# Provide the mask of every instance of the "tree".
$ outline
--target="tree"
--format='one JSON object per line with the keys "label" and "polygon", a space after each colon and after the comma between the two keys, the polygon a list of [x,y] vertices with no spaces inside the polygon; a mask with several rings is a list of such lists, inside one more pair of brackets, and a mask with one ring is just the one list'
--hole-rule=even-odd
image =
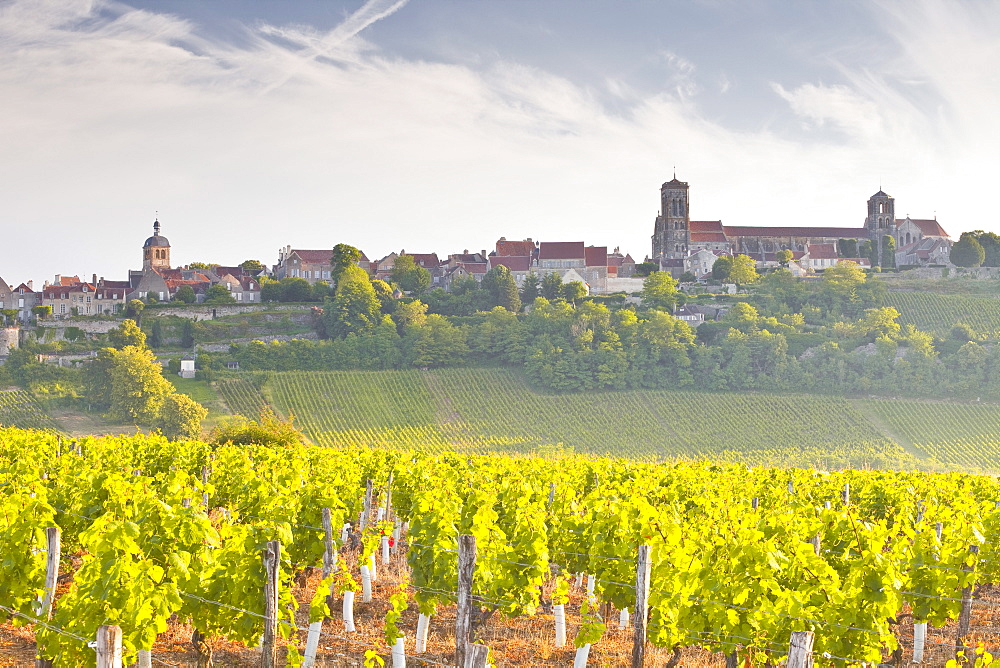
{"label": "tree", "polygon": [[666,271],[654,271],[644,279],[641,295],[643,305],[654,308],[672,311],[677,301],[677,290],[678,282]]}
{"label": "tree", "polygon": [[312,288],[306,279],[299,277],[286,277],[279,280],[280,295],[279,300],[283,302],[302,302],[309,301],[312,296]]}
{"label": "tree", "polygon": [[173,393],[165,398],[155,425],[167,438],[172,440],[197,438],[201,432],[201,424],[209,412],[200,404],[185,394]]}
{"label": "tree", "polygon": [[678,279],[680,283],[693,283],[697,282],[697,276],[690,271],[686,271]]}
{"label": "tree", "polygon": [[950,253],[950,261],[958,267],[977,267],[982,265],[985,259],[985,250],[972,233],[965,232],[953,246]]}
{"label": "tree", "polygon": [[859,257],[858,243],[857,239],[849,239],[843,238],[838,240],[837,245],[838,256],[845,258],[855,258]]}
{"label": "tree", "polygon": [[145,305],[140,299],[131,299],[126,306],[126,317],[137,319],[141,317],[141,314],[145,307]]}
{"label": "tree", "polygon": [[194,321],[190,319],[185,319],[182,327],[181,342],[181,347],[190,349],[194,347],[195,341],[195,332]]}
{"label": "tree", "polygon": [[873,266],[877,265],[878,258],[873,257],[875,246],[869,239],[864,239],[859,245],[857,258],[868,258]]}
{"label": "tree", "polygon": [[156,318],[153,322],[149,339],[149,345],[153,348],[160,348],[163,344],[163,338],[162,323],[160,319]]}
{"label": "tree", "polygon": [[883,269],[894,269],[896,265],[895,258],[895,238],[888,234],[882,236],[881,250],[880,265]]}
{"label": "tree", "polygon": [[419,266],[411,255],[401,254],[395,260],[390,279],[403,291],[413,294],[419,294],[423,292],[430,286],[431,276],[428,270]]}
{"label": "tree", "polygon": [[367,273],[357,265],[347,267],[340,278],[335,295],[326,305],[324,312],[328,332],[332,338],[342,338],[351,333],[361,334],[369,332],[381,322],[380,304]]}
{"label": "tree", "polygon": [[52,314],[52,309],[51,305],[41,305],[32,307],[32,312],[38,320],[50,318]]}
{"label": "tree", "polygon": [[423,326],[411,330],[412,340],[410,344],[413,365],[419,367],[453,366],[462,364],[469,352],[465,331],[455,326],[444,316],[433,314],[427,317]]}
{"label": "tree", "polygon": [[173,391],[173,386],[163,377],[161,367],[156,361],[155,356],[151,350],[134,346],[128,346],[112,353],[112,361],[110,373],[112,389],[110,407],[110,414],[116,420],[131,420],[138,424],[153,424],[158,417],[165,400]]}
{"label": "tree", "polygon": [[2,317],[3,325],[10,326],[16,323],[18,313],[17,309],[0,309],[0,317]]}
{"label": "tree", "polygon": [[781,267],[787,267],[789,263],[793,258],[793,254],[791,250],[787,249],[781,249],[776,254],[776,259],[779,263]]}
{"label": "tree", "polygon": [[521,308],[521,301],[515,279],[507,266],[499,265],[489,270],[484,276],[480,286],[490,294],[490,306],[500,306],[512,312],[518,312]]}
{"label": "tree", "polygon": [[231,304],[236,302],[229,290],[226,286],[220,283],[216,283],[206,290],[206,298],[205,303],[214,305],[217,304]]}
{"label": "tree", "polygon": [[979,230],[969,233],[975,236],[976,240],[983,246],[985,254],[985,258],[982,266],[992,267],[996,267],[1000,266],[1000,236],[992,232],[986,232]]}
{"label": "tree", "polygon": [[755,283],[760,279],[756,269],[755,261],[750,257],[746,255],[736,255],[732,261],[732,266],[729,273],[729,280],[734,283],[739,287]]}
{"label": "tree", "polygon": [[342,273],[350,266],[356,266],[363,255],[360,250],[347,244],[337,244],[332,250],[331,263],[331,284],[335,290]]}
{"label": "tree", "polygon": [[108,331],[107,335],[110,346],[115,349],[120,350],[128,346],[132,346],[142,348],[146,348],[146,335],[138,326],[135,320],[129,319],[125,319],[121,325]]}
{"label": "tree", "polygon": [[235,416],[222,424],[213,432],[211,438],[212,442],[219,444],[228,443],[239,445],[259,444],[269,446],[290,446],[297,445],[303,442],[303,436],[294,426],[291,421],[283,421],[277,418],[273,412],[268,410],[261,413],[259,420],[255,421],[241,416]]}
{"label": "tree", "polygon": [[211,263],[199,262],[195,261],[197,262],[192,262],[187,266],[191,269],[200,270],[209,270],[215,267],[221,266],[217,263]]}
{"label": "tree", "polygon": [[554,300],[562,297],[562,278],[557,272],[552,272],[547,274],[542,278],[540,286],[541,297],[550,300]]}
{"label": "tree", "polygon": [[426,322],[428,305],[415,299],[410,301],[400,301],[397,305],[392,318],[396,324],[399,332],[402,336],[408,329],[423,326]]}
{"label": "tree", "polygon": [[196,302],[196,294],[192,286],[188,285],[182,285],[177,290],[174,296],[174,301],[190,304]]}
{"label": "tree", "polygon": [[837,286],[846,288],[849,290],[857,287],[866,281],[866,275],[863,269],[856,262],[849,260],[839,261],[835,266],[826,269],[823,273],[823,278],[824,284]]}
{"label": "tree", "polygon": [[587,287],[580,281],[571,281],[562,285],[563,297],[569,302],[575,304],[587,295]]}
{"label": "tree", "polygon": [[242,262],[239,267],[248,273],[256,275],[257,274],[265,269],[265,265],[258,260],[249,259]]}
{"label": "tree", "polygon": [[713,264],[712,271],[712,279],[720,281],[725,281],[729,279],[733,264],[733,260],[731,257],[723,256],[717,259]]}
{"label": "tree", "polygon": [[635,265],[634,276],[637,277],[643,277],[647,276],[654,271],[659,271],[659,264],[651,261],[645,261]]}
{"label": "tree", "polygon": [[526,275],[520,291],[520,297],[523,304],[529,304],[533,302],[535,298],[540,295],[539,286],[539,280],[537,275],[532,268]]}

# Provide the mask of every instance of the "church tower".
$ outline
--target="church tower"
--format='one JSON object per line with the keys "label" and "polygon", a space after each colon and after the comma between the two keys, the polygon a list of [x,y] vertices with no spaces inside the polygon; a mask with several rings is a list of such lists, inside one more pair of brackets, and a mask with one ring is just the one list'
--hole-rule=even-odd
{"label": "church tower", "polygon": [[164,237],[160,235],[160,224],[156,218],[153,225],[153,236],[146,239],[143,248],[143,271],[169,269],[170,267],[170,245],[168,240]]}
{"label": "church tower", "polygon": [[878,243],[885,234],[894,235],[896,227],[894,209],[894,199],[881,190],[868,199],[868,214],[865,220],[865,227],[868,231],[869,239],[874,243]]}
{"label": "church tower", "polygon": [[661,205],[660,212],[655,221],[654,234],[652,238],[652,256],[653,260],[668,259],[684,259],[687,255],[689,240],[689,184],[676,179],[676,174],[672,180],[663,184],[660,191]]}

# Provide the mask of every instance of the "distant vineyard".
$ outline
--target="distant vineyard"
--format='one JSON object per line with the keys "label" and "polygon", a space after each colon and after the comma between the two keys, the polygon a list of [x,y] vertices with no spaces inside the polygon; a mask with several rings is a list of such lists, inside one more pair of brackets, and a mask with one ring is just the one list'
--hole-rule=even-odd
{"label": "distant vineyard", "polygon": [[995,469],[1000,461],[1000,406],[989,404],[970,405],[899,400],[880,400],[872,403],[871,407],[893,432],[910,441],[925,454],[928,459],[947,464],[973,468]]}
{"label": "distant vineyard", "polygon": [[56,427],[52,419],[31,395],[24,391],[17,390],[13,391],[0,391],[0,425],[13,426],[23,428],[52,429]]}
{"label": "distant vineyard", "polygon": [[458,369],[453,370],[385,372],[291,372],[274,374],[269,382],[275,404],[285,414],[294,414],[297,424],[317,443],[335,446],[412,447],[432,452],[457,448],[530,452],[555,445],[579,452],[654,459],[697,459],[712,457],[755,464],[810,463],[825,467],[858,466],[913,466],[917,463],[895,443],[886,438],[843,398],[811,395],[779,395],[653,391],[612,392],[557,395],[539,393],[529,388],[517,374],[500,370]]}
{"label": "distant vineyard", "polygon": [[964,322],[980,332],[989,333],[1000,329],[1000,299],[994,296],[982,295],[937,294],[926,292],[889,292],[886,299],[886,305],[894,307],[901,313],[900,324],[912,324],[919,329],[943,337],[947,335],[954,324]]}
{"label": "distant vineyard", "polygon": [[239,415],[256,420],[267,407],[267,403],[261,395],[258,389],[244,378],[222,380],[216,384],[216,389],[230,410],[235,415]]}

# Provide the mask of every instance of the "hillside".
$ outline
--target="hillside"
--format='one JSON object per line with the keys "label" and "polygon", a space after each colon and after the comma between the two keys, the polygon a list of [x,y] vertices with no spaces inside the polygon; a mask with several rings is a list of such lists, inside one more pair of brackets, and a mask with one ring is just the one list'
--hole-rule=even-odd
{"label": "hillside", "polygon": [[414,447],[431,451],[446,449],[496,450],[529,452],[558,446],[579,452],[649,459],[679,459],[716,458],[752,464],[799,464],[833,468],[848,466],[994,469],[1000,450],[1000,405],[966,405],[944,402],[839,397],[822,395],[713,392],[629,391],[557,395],[535,391],[516,373],[492,369],[456,369],[428,371],[345,372],[282,372],[257,377],[260,391],[248,380],[223,381],[216,385],[232,410],[254,417],[266,403],[295,421],[315,443],[332,446]]}
{"label": "hillside", "polygon": [[994,294],[947,294],[923,291],[889,291],[884,304],[896,308],[900,313],[899,323],[904,325],[909,324],[940,337],[947,337],[954,323],[962,323],[972,326],[978,333],[991,334],[1000,330],[1000,299]]}

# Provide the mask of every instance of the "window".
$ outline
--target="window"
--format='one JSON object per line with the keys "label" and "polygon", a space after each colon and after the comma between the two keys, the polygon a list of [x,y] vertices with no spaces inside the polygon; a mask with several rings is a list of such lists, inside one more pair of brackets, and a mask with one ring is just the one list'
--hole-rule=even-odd
{"label": "window", "polygon": [[65,314],[66,312],[66,304],[64,303],[62,304],[60,304],[60,314]]}
{"label": "window", "polygon": [[87,303],[91,303],[91,296],[88,295],[86,298],[86,301]]}

